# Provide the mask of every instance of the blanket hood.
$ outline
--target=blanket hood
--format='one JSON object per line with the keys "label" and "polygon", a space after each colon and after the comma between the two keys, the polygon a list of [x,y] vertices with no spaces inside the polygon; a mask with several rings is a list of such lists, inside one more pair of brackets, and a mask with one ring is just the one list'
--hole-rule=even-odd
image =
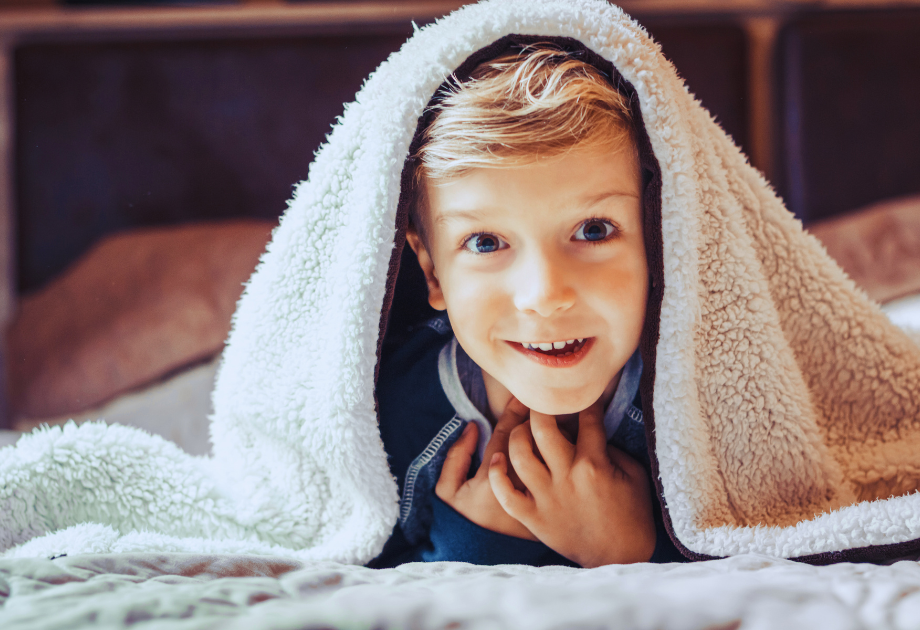
{"label": "blanket hood", "polygon": [[39,431],[0,453],[0,549],[16,546],[9,555],[145,550],[253,552],[364,563],[378,554],[397,520],[397,494],[377,428],[374,387],[381,332],[395,287],[407,220],[401,200],[404,166],[420,117],[436,89],[469,57],[510,35],[570,38],[613,69],[611,75],[631,96],[643,123],[645,150],[661,177],[646,189],[648,259],[654,283],[641,347],[646,365],[642,393],[655,480],[669,532],[686,556],[699,559],[753,552],[819,562],[890,557],[920,548],[920,347],[892,325],[790,214],[766,182],[690,93],[649,35],[618,8],[600,0],[490,0],[458,11],[418,31],[371,76],[337,123],[298,188],[238,306],[213,398],[211,459],[192,458],[162,440],[128,428],[92,424]]}

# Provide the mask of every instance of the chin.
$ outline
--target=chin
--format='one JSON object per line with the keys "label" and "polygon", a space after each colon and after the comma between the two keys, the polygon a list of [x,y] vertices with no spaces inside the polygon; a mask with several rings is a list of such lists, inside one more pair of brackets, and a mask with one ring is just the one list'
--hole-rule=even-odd
{"label": "chin", "polygon": [[557,397],[553,396],[547,397],[526,392],[519,395],[517,392],[512,391],[513,395],[531,410],[547,415],[558,416],[578,413],[587,408],[600,397],[600,393],[593,397],[589,395]]}

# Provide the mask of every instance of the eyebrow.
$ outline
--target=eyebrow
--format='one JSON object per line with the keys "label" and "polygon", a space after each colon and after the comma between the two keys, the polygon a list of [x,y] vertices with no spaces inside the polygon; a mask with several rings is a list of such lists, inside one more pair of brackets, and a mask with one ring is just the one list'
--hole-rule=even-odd
{"label": "eyebrow", "polygon": [[584,199],[584,205],[589,206],[594,205],[609,198],[614,197],[640,198],[640,194],[635,194],[618,190],[609,190]]}
{"label": "eyebrow", "polygon": [[[479,219],[490,214],[488,206],[476,209],[441,212],[434,221],[437,224],[464,219],[473,220]],[[591,196],[584,198],[581,202],[581,207],[589,207],[601,202],[609,198],[618,197],[634,198],[638,199],[641,195],[615,190],[610,190]]]}
{"label": "eyebrow", "polygon": [[473,210],[461,210],[439,213],[439,216],[435,220],[436,224],[463,219],[470,219],[474,220],[490,214],[486,208],[481,209]]}

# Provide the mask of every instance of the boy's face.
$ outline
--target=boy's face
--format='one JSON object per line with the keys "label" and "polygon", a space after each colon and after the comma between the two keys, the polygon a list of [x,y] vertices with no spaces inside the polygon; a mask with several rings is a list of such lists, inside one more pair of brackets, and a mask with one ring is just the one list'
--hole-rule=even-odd
{"label": "boy's face", "polygon": [[[428,185],[428,250],[413,232],[408,237],[428,281],[430,304],[437,310],[447,310],[457,339],[469,356],[482,368],[487,384],[493,378],[529,408],[551,415],[577,413],[614,389],[622,367],[637,348],[644,321],[649,283],[642,229],[640,173],[634,151],[629,148],[614,153],[577,146],[564,155],[510,168],[478,168],[445,184]],[[575,339],[575,343],[548,352],[526,349],[521,343],[558,343]]]}

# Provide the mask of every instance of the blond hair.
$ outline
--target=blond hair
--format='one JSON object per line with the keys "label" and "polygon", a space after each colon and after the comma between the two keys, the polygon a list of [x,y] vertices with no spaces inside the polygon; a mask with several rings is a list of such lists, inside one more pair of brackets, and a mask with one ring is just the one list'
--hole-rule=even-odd
{"label": "blond hair", "polygon": [[480,64],[466,82],[455,81],[432,108],[435,117],[424,131],[421,144],[415,155],[414,185],[417,192],[415,202],[410,209],[410,218],[417,231],[425,241],[427,206],[426,182],[438,182],[461,176],[476,168],[512,167],[563,154],[577,145],[613,151],[629,146],[635,150],[634,126],[628,101],[597,68],[553,44],[537,43]]}

